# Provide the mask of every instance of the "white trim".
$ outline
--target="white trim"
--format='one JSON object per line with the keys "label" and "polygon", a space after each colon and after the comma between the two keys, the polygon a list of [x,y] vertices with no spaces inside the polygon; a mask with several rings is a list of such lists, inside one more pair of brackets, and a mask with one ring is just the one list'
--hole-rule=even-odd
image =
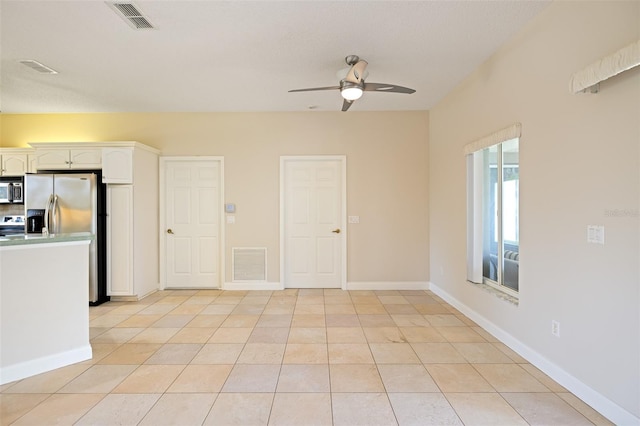
{"label": "white trim", "polygon": [[429,290],[429,281],[371,281],[353,282],[347,282],[346,290]]}
{"label": "white trim", "polygon": [[550,377],[600,413],[614,423],[622,425],[640,424],[640,419],[604,396],[581,381],[548,359],[495,324],[430,281],[429,289],[434,293],[480,326]]}
{"label": "white trim", "polygon": [[53,354],[4,367],[0,369],[0,385],[23,379],[29,377],[73,364],[92,359],[92,349],[90,344],[81,347],[58,353]]}
{"label": "white trim", "polygon": [[219,286],[212,289],[221,288],[226,279],[225,270],[226,261],[225,254],[226,247],[225,238],[224,214],[225,187],[224,178],[225,174],[224,169],[224,156],[159,156],[159,205],[160,209],[159,216],[159,260],[159,289],[163,291],[166,287],[166,273],[165,260],[166,235],[164,230],[166,229],[166,219],[165,214],[166,208],[165,191],[166,187],[165,176],[166,163],[170,161],[190,161],[194,162],[203,161],[215,161],[219,162],[219,202],[220,216],[218,232],[219,238],[219,254],[220,258],[219,271]]}
{"label": "white trim", "polygon": [[142,299],[137,296],[126,296],[110,295],[110,301],[113,302],[137,302],[141,300]]}
{"label": "white trim", "polygon": [[145,150],[159,155],[161,152],[157,149],[147,145],[134,141],[114,141],[92,142],[81,141],[77,142],[28,142],[29,145],[35,149],[64,149],[87,148],[94,148],[98,149],[102,148],[129,147]]}
{"label": "white trim", "polygon": [[159,290],[164,290],[166,283],[166,269],[165,265],[166,257],[165,249],[166,243],[166,237],[165,233],[166,225],[166,216],[165,218],[166,204],[165,198],[166,182],[165,176],[166,168],[166,160],[174,157],[161,157],[159,159],[159,230],[158,228],[159,235]]}
{"label": "white trim", "polygon": [[[379,282],[348,282],[343,290],[429,290],[429,281],[381,281]],[[285,290],[284,284],[280,282],[225,282],[223,289],[226,290]]]}
{"label": "white trim", "polygon": [[467,280],[476,283],[481,283],[483,276],[483,264],[482,260],[483,240],[482,212],[483,206],[483,178],[482,155],[468,155],[467,158],[467,258]]}
{"label": "white trim", "polygon": [[507,127],[499,130],[467,144],[463,148],[464,155],[468,155],[480,150],[484,149],[497,144],[505,142],[509,140],[521,137],[521,123],[515,123]]}
{"label": "white trim", "polygon": [[484,285],[499,292],[503,293],[510,297],[514,298],[517,302],[519,299],[519,292],[510,288],[504,284],[500,284],[497,282],[483,276],[482,282],[478,283],[469,280],[472,284],[477,285]]}
{"label": "white trim", "polygon": [[342,166],[341,171],[341,178],[342,184],[341,191],[342,195],[341,228],[346,232],[342,232],[341,245],[341,288],[346,291],[347,285],[347,208],[347,159],[346,155],[312,155],[308,156],[281,156],[280,159],[280,273],[280,279],[284,289],[285,253],[285,237],[284,232],[285,228],[284,217],[285,208],[284,203],[284,165],[285,161],[295,160],[320,161],[340,161]]}
{"label": "white trim", "polygon": [[157,292],[160,287],[160,284],[158,284],[158,288],[150,290],[150,291],[143,295],[126,296],[122,296],[114,295],[110,296],[110,300],[113,302],[119,301],[122,302],[136,302],[141,300]]}
{"label": "white trim", "polygon": [[575,94],[586,91],[599,83],[625,71],[640,65],[640,39],[613,53],[598,60],[572,75],[570,79],[570,91]]}
{"label": "white trim", "polygon": [[284,290],[284,285],[280,282],[225,282],[222,289],[225,290]]}

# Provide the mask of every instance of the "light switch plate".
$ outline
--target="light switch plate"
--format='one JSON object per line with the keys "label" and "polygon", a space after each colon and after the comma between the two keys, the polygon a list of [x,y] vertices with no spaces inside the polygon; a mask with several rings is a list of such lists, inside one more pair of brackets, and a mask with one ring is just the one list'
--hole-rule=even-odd
{"label": "light switch plate", "polygon": [[355,224],[360,223],[360,221],[359,216],[349,216],[348,219],[348,223]]}
{"label": "light switch plate", "polygon": [[604,245],[604,226],[600,225],[587,225],[587,243],[600,244]]}
{"label": "light switch plate", "polygon": [[234,224],[235,222],[235,216],[231,215],[228,215],[226,218],[227,225],[228,224]]}

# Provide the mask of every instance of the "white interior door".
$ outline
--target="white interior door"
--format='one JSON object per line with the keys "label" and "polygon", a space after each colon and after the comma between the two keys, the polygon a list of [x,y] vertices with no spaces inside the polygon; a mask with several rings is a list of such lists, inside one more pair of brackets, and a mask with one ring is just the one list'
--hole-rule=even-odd
{"label": "white interior door", "polygon": [[165,254],[165,288],[219,288],[221,281],[220,219],[222,167],[220,160],[179,159],[163,159],[164,166]]}
{"label": "white interior door", "polygon": [[343,223],[346,211],[345,190],[345,157],[283,157],[281,161],[282,185],[282,256],[282,276],[285,288],[344,288],[346,277],[345,251],[346,243],[346,234]]}

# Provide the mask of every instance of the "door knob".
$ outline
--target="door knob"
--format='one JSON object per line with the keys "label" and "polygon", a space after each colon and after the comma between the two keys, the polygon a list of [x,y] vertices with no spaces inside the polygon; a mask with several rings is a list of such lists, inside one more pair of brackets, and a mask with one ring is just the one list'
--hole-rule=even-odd
{"label": "door knob", "polygon": [[167,234],[173,234],[175,233],[171,230],[173,229],[167,229]]}
{"label": "door knob", "polygon": [[334,230],[331,232],[339,234],[341,231],[339,228]]}

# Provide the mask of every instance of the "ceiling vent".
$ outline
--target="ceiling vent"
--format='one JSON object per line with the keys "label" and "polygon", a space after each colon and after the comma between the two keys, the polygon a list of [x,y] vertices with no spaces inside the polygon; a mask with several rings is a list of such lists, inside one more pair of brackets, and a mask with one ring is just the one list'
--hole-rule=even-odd
{"label": "ceiling vent", "polygon": [[40,73],[47,74],[57,74],[58,72],[49,67],[48,67],[41,63],[37,61],[33,60],[21,60],[20,63]]}
{"label": "ceiling vent", "polygon": [[113,2],[106,3],[126,22],[134,29],[154,29],[154,27],[133,3]]}

